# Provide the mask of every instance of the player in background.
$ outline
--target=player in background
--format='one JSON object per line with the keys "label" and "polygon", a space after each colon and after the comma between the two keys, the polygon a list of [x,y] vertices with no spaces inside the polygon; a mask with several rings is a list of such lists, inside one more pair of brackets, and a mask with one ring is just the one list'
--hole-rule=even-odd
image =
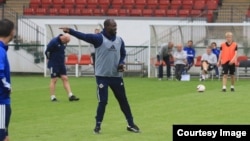
{"label": "player in background", "polygon": [[162,80],[163,76],[163,62],[165,62],[166,66],[166,71],[167,79],[170,79],[171,73],[171,63],[174,63],[170,61],[172,60],[173,48],[174,44],[171,42],[167,43],[169,44],[163,44],[161,47],[159,54],[160,65],[159,66],[159,80]]}
{"label": "player in background", "polygon": [[9,141],[8,132],[8,128],[10,120],[11,114],[11,100],[10,96],[11,92],[11,84],[10,67],[7,55],[8,47],[8,43],[13,39],[14,35],[14,23],[11,21],[7,19],[4,19],[0,20],[0,80],[1,78],[0,83],[0,141]]}
{"label": "player in background", "polygon": [[139,128],[134,122],[130,106],[128,102],[125,90],[124,82],[122,77],[122,73],[124,70],[124,62],[126,55],[125,44],[121,37],[116,35],[117,31],[117,25],[114,19],[106,19],[104,22],[104,28],[102,32],[98,34],[90,34],[79,32],[69,28],[65,27],[61,28],[63,31],[72,35],[79,39],[83,40],[94,45],[95,49],[96,57],[95,72],[97,87],[97,91],[98,105],[96,115],[96,124],[94,129],[94,133],[100,133],[102,121],[103,121],[106,106],[108,102],[108,87],[110,87],[114,94],[127,121],[127,130],[132,132],[139,133]]}
{"label": "player in background", "polygon": [[[212,42],[211,44],[212,50],[212,52],[216,55],[217,59],[218,62],[220,51],[220,50],[221,49],[217,48],[217,46],[216,42]],[[219,73],[219,69],[217,65],[214,66],[214,67],[216,75],[217,79],[218,78],[220,74]]]}
{"label": "player in background", "polygon": [[207,77],[208,79],[208,74],[207,76],[208,71],[209,71],[213,70],[216,65],[217,67],[217,58],[215,54],[213,53],[212,52],[212,47],[210,46],[206,48],[206,53],[203,54],[201,58],[201,69],[202,71],[200,81],[204,81]]}
{"label": "player in background", "polygon": [[68,78],[66,70],[65,61],[65,49],[67,45],[67,44],[70,40],[70,35],[68,34],[60,34],[60,35],[54,38],[48,43],[45,53],[46,57],[48,60],[48,69],[50,69],[51,76],[50,87],[51,102],[57,101],[57,99],[55,95],[55,90],[57,79],[57,77],[61,78],[64,87],[67,92],[69,99],[69,101],[78,101],[79,99],[72,93]]}
{"label": "player in background", "polygon": [[177,44],[176,46],[176,50],[173,54],[173,58],[175,67],[175,76],[178,81],[182,80],[181,79],[181,76],[185,66],[186,66],[187,62],[187,55],[185,51],[184,52],[182,44]]}
{"label": "player in background", "polygon": [[187,44],[188,45],[184,47],[184,51],[186,51],[187,57],[187,62],[186,71],[187,73],[194,64],[195,54],[196,53],[194,48],[193,45],[193,41],[191,40],[189,40]]}
{"label": "player in background", "polygon": [[233,36],[232,32],[225,32],[226,42],[222,43],[220,49],[220,53],[218,62],[218,66],[221,65],[222,65],[222,72],[223,76],[222,83],[222,92],[226,92],[226,87],[227,83],[228,73],[231,77],[231,87],[230,89],[232,92],[235,91],[235,86],[234,88],[235,80],[235,75],[234,77],[235,69],[235,64],[237,56],[237,51],[238,47],[236,42],[233,41]]}

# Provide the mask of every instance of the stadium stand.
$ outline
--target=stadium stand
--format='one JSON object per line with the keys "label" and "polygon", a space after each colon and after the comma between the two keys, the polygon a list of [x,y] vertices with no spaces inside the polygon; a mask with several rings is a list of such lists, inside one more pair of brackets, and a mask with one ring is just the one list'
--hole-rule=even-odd
{"label": "stadium stand", "polygon": [[[173,1],[167,0],[30,0],[28,7],[24,8],[23,13],[25,15],[61,15],[68,16],[66,15],[91,16],[133,16],[156,17],[194,17],[202,15],[208,19],[208,22],[213,22],[213,10],[217,10],[219,5],[219,0],[171,0]],[[45,7],[46,11],[39,9]],[[66,10],[59,10],[64,9]]]}

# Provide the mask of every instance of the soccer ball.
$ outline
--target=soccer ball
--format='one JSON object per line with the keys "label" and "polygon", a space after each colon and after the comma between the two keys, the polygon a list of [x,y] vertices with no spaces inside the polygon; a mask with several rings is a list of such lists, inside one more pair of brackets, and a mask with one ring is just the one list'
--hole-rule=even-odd
{"label": "soccer ball", "polygon": [[197,91],[200,92],[204,92],[206,88],[205,87],[203,84],[199,84],[197,87]]}

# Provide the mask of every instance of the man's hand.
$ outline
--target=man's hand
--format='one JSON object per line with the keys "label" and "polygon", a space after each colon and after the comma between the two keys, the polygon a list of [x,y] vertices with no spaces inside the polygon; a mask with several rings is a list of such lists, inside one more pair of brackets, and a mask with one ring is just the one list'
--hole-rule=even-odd
{"label": "man's hand", "polygon": [[235,63],[234,62],[236,61],[232,60],[228,63],[231,65]]}
{"label": "man's hand", "polygon": [[10,83],[7,82],[5,76],[3,79],[2,77],[0,84],[1,82],[4,87],[3,88],[3,92],[9,94],[11,94],[11,87]]}
{"label": "man's hand", "polygon": [[219,67],[221,65],[220,61],[218,61],[217,66]]}
{"label": "man's hand", "polygon": [[119,64],[117,69],[119,73],[120,72],[123,72],[125,70],[125,66],[123,64]]}
{"label": "man's hand", "polygon": [[69,33],[70,29],[71,28],[65,27],[61,27],[58,29],[62,29],[64,33]]}

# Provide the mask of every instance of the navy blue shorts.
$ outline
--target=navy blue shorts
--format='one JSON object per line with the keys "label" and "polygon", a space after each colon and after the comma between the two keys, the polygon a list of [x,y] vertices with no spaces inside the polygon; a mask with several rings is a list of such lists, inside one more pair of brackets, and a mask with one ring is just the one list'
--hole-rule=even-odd
{"label": "navy blue shorts", "polygon": [[4,104],[0,104],[0,141],[3,141],[6,137],[7,135],[8,137],[8,128],[10,120],[11,114],[11,106],[9,105]]}
{"label": "navy blue shorts", "polygon": [[60,77],[62,76],[60,75],[67,75],[66,66],[65,65],[61,65],[59,66],[53,66],[49,68],[50,70],[51,78]]}

